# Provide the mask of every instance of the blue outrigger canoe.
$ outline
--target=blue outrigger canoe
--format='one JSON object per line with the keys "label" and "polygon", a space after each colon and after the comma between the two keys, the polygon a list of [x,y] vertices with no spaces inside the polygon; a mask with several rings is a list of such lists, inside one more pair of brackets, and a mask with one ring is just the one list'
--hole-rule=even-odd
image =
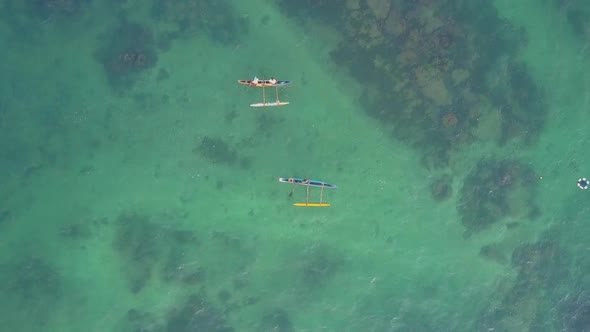
{"label": "blue outrigger canoe", "polygon": [[305,185],[307,186],[325,188],[334,189],[338,186],[331,184],[321,181],[308,179],[296,178],[279,178],[279,182],[286,183]]}
{"label": "blue outrigger canoe", "polygon": [[[293,187],[289,195],[291,197],[295,189],[298,185],[302,185],[306,187],[306,201],[302,202],[294,203],[294,206],[303,207],[328,207],[332,205],[323,201],[323,194],[324,188],[334,189],[338,186],[321,181],[308,179],[296,178],[279,178],[279,182],[293,184]],[[320,187],[320,198],[319,202],[310,202],[310,187]]]}

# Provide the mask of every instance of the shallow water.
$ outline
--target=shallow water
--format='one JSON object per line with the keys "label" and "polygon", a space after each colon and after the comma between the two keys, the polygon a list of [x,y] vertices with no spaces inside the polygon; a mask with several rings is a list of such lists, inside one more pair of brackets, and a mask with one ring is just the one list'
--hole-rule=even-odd
{"label": "shallow water", "polygon": [[[588,285],[587,193],[576,188],[576,180],[585,174],[590,73],[588,52],[590,7],[581,1],[413,1],[393,0],[305,1],[277,0],[219,1],[197,0],[161,1],[4,1],[0,2],[0,35],[4,45],[0,87],[0,236],[1,322],[10,331],[483,331],[585,331],[590,330]],[[293,86],[279,90],[280,99],[291,103],[284,107],[252,108],[248,104],[262,101],[262,91],[235,83],[254,76],[293,80]],[[305,200],[306,190],[277,182],[278,177],[311,178],[339,185],[322,193],[331,208],[296,208],[291,204]],[[320,189],[311,188],[311,201],[319,200]],[[275,98],[271,88],[265,97]]]}

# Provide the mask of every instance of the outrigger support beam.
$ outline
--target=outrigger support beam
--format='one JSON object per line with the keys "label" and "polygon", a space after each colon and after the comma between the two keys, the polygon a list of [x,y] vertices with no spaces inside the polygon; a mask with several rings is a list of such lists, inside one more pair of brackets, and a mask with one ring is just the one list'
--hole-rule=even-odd
{"label": "outrigger support beam", "polygon": [[[306,186],[306,201],[304,202],[295,203],[294,206],[303,207],[329,207],[331,204],[323,202],[323,192],[325,188],[336,188],[336,186],[334,185],[319,181],[309,179],[291,178],[279,178],[280,182],[288,183],[292,183],[293,185],[292,189],[289,194],[289,198],[292,196],[297,186],[300,185]],[[320,187],[320,198],[319,202],[310,202],[310,193],[311,187]]]}

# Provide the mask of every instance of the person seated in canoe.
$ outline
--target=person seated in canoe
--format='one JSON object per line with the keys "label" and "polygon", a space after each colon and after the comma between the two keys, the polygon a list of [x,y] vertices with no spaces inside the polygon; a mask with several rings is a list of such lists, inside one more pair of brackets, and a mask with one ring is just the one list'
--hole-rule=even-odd
{"label": "person seated in canoe", "polygon": [[269,80],[269,83],[273,85],[277,83],[277,81],[274,77],[270,77],[272,78]]}
{"label": "person seated in canoe", "polygon": [[250,82],[253,84],[258,84],[259,83],[259,79],[255,76],[253,80]]}

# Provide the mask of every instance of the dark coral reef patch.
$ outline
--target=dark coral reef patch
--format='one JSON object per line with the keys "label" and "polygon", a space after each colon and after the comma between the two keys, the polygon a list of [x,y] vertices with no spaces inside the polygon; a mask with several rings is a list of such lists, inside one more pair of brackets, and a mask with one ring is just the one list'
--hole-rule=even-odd
{"label": "dark coral reef patch", "polygon": [[223,164],[229,166],[236,166],[243,169],[248,169],[250,166],[250,159],[240,154],[231,146],[222,139],[218,137],[204,136],[198,142],[197,146],[192,151],[193,153],[198,155],[215,164]]}
{"label": "dark coral reef patch", "polygon": [[534,83],[528,70],[517,57],[517,51],[527,42],[523,31],[500,18],[492,3],[484,0],[466,1],[428,1],[350,0],[343,5],[341,1],[301,1],[277,0],[279,6],[302,22],[316,18],[340,31],[343,36],[342,41],[331,53],[333,62],[348,69],[352,76],[366,88],[359,98],[368,115],[381,121],[386,132],[419,150],[424,157],[424,166],[443,169],[448,163],[450,155],[476,139],[481,119],[494,116],[496,111],[501,113],[497,143],[501,144],[513,139],[522,139],[526,142],[533,143],[543,126],[547,109],[541,89]]}
{"label": "dark coral reef patch", "polygon": [[273,308],[264,314],[260,322],[259,330],[262,331],[290,332],[294,332],[295,329],[291,320],[288,313],[284,310],[279,308]]}
{"label": "dark coral reef patch", "polygon": [[190,231],[172,228],[158,223],[157,219],[169,221],[169,216],[159,217],[150,217],[145,215],[130,213],[124,213],[117,218],[117,231],[113,246],[121,257],[130,290],[134,293],[141,292],[149,281],[156,277],[165,282],[179,282],[189,286],[199,284],[205,278],[204,271],[198,264],[184,265],[183,256],[193,253],[198,247],[200,243],[196,235]]}
{"label": "dark coral reef patch", "polygon": [[166,332],[232,332],[236,330],[227,323],[227,317],[223,311],[213,304],[203,292],[190,294],[187,298],[181,301],[170,310],[163,315],[161,313],[155,314],[143,311],[135,308],[128,310],[124,324],[125,331]]}
{"label": "dark coral reef patch", "polygon": [[193,148],[193,152],[199,154],[214,163],[218,163],[230,165],[234,165],[238,159],[237,152],[228,144],[221,138],[215,137],[204,136],[200,141],[197,147]]}
{"label": "dark coral reef patch", "polygon": [[[27,322],[20,322],[19,326],[35,325],[37,329],[41,329],[51,320],[58,303],[66,296],[65,288],[64,275],[51,260],[42,256],[25,254],[20,256],[15,255],[10,262],[0,262],[0,290],[2,294],[2,304],[8,308],[3,317],[3,323],[23,317]],[[10,319],[7,315],[14,315]],[[14,314],[9,310],[15,310]]]}
{"label": "dark coral reef patch", "polygon": [[581,332],[590,331],[590,291],[585,289],[581,289],[563,299],[559,304],[558,311],[563,327],[560,331],[571,332]]}
{"label": "dark coral reef patch", "polygon": [[585,1],[553,0],[553,2],[557,12],[562,14],[567,20],[576,36],[582,40],[587,41],[590,36],[590,3]]}
{"label": "dark coral reef patch", "polygon": [[453,193],[452,188],[452,177],[448,175],[444,175],[434,179],[431,185],[431,195],[434,200],[438,202],[444,201],[451,197]]}
{"label": "dark coral reef patch", "polygon": [[157,62],[157,56],[155,40],[152,32],[148,27],[138,24],[129,22],[124,20],[107,38],[108,40],[104,45],[95,52],[95,57],[103,66],[109,81],[116,90],[126,90],[130,88],[138,77],[139,74],[155,66]]}
{"label": "dark coral reef patch", "polygon": [[48,20],[58,17],[71,17],[80,14],[90,4],[91,0],[25,0],[24,2],[28,7],[28,12],[30,16]]}
{"label": "dark coral reef patch", "polygon": [[539,211],[534,202],[535,190],[538,179],[533,170],[528,166],[513,160],[505,160],[487,159],[479,162],[472,172],[465,179],[460,195],[459,213],[467,235],[483,230],[505,217],[522,218],[535,218]]}
{"label": "dark coral reef patch", "polygon": [[331,247],[323,245],[315,245],[308,248],[296,259],[295,264],[297,281],[302,289],[307,290],[312,290],[326,286],[342,267],[345,261],[341,253]]}
{"label": "dark coral reef patch", "polygon": [[187,301],[172,312],[167,318],[165,332],[231,332],[235,331],[227,322],[224,314],[211,303],[206,296],[199,294],[194,294],[189,297]]}
{"label": "dark coral reef patch", "polygon": [[[476,323],[477,331],[507,331],[511,330],[544,331],[588,331],[590,321],[586,318],[590,308],[587,294],[579,291],[569,294],[568,290],[560,288],[569,286],[571,259],[569,252],[555,240],[545,236],[540,240],[533,243],[526,243],[513,250],[511,263],[518,274],[511,285],[504,284],[499,287],[490,300],[488,305],[481,313]],[[559,294],[565,291],[568,295]]]}

